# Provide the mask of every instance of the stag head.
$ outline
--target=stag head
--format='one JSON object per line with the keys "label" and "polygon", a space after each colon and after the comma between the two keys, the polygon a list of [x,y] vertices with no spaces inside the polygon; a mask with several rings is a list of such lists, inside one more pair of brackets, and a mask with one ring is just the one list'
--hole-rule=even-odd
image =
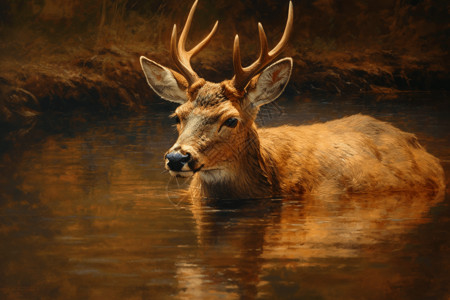
{"label": "stag head", "polygon": [[191,66],[190,60],[206,46],[216,31],[218,23],[217,21],[210,33],[198,44],[189,51],[185,50],[185,44],[198,0],[192,6],[178,43],[176,24],[173,28],[170,49],[172,58],[180,73],[159,64],[143,56],[139,59],[149,86],[163,99],[181,104],[172,116],[176,119],[179,136],[176,142],[165,155],[166,167],[173,176],[187,177],[199,172],[203,179],[224,178],[232,173],[239,165],[238,161],[243,159],[242,155],[252,142],[254,147],[258,147],[256,128],[254,121],[261,106],[271,102],[280,96],[289,80],[293,66],[292,58],[284,58],[269,65],[282,51],[286,45],[293,26],[293,7],[290,1],[287,23],[282,38],[274,48],[269,51],[266,37],[262,25],[258,24],[260,43],[260,53],[258,59],[248,67],[242,67],[238,35],[235,36],[233,52],[233,63],[235,74],[232,79],[217,83],[206,81],[198,76]]}

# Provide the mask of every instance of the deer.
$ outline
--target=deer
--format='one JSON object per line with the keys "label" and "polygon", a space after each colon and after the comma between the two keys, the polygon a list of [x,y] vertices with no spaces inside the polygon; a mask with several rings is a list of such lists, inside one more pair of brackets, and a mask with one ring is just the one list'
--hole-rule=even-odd
{"label": "deer", "polygon": [[268,128],[259,128],[255,121],[261,106],[271,103],[283,93],[292,73],[294,59],[287,57],[274,61],[283,51],[293,30],[293,4],[289,3],[288,15],[283,34],[276,46],[269,50],[267,39],[262,24],[258,23],[260,49],[259,56],[250,66],[242,67],[239,36],[235,35],[233,50],[234,77],[218,83],[207,81],[199,76],[191,67],[191,59],[208,44],[218,27],[218,20],[208,35],[189,51],[185,45],[198,0],[192,6],[178,41],[176,23],[173,27],[170,44],[171,57],[178,71],[141,56],[140,63],[148,84],[158,96],[165,100],[179,104],[172,116],[175,120],[178,133],[177,142],[164,154],[165,168],[172,176],[191,178],[188,191],[192,196],[213,199],[249,199],[273,197],[279,195],[302,195],[306,193],[370,193],[423,190],[439,190],[445,186],[443,169],[438,159],[426,151],[414,134],[405,132],[388,123],[366,115],[358,114],[322,123],[296,126],[290,125]]}

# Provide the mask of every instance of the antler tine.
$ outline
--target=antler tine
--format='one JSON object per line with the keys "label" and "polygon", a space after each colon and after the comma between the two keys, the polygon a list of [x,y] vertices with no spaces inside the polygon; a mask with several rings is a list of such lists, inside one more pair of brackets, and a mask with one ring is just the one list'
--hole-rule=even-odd
{"label": "antler tine", "polygon": [[243,90],[252,78],[254,76],[278,56],[287,44],[287,42],[292,31],[293,23],[293,8],[292,1],[290,1],[289,6],[288,18],[283,35],[277,45],[269,52],[268,49],[267,39],[262,24],[258,22],[258,27],[260,43],[260,53],[258,59],[248,67],[242,67],[241,62],[239,39],[237,34],[235,38],[233,50],[233,64],[235,72],[235,75],[232,80],[234,87],[238,90]]}
{"label": "antler tine", "polygon": [[236,34],[234,42],[233,51],[233,66],[235,71],[235,75],[233,79],[236,86],[236,80],[237,78],[241,78],[244,76],[243,71],[244,71],[241,64],[241,60],[239,42],[239,36]]}
{"label": "antler tine", "polygon": [[189,32],[193,17],[198,1],[196,0],[193,5],[190,11],[183,29],[177,46],[177,32],[176,25],[174,25],[171,38],[171,45],[170,47],[172,59],[173,59],[177,67],[186,78],[190,86],[199,78],[198,76],[191,66],[190,59],[201,51],[209,42],[216,31],[218,26],[218,20],[211,31],[203,40],[190,50],[186,52],[185,45],[187,37]]}

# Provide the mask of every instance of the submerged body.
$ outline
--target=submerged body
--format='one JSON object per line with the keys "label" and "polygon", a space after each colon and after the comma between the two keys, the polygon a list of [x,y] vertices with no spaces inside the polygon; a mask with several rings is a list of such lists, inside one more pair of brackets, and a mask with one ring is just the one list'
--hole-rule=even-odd
{"label": "submerged body", "polygon": [[444,174],[438,160],[424,150],[415,137],[388,124],[366,116],[357,115],[321,124],[306,126],[285,126],[258,130],[254,122],[261,106],[270,103],[279,97],[289,81],[293,66],[293,58],[285,58],[272,63],[286,45],[293,28],[293,5],[290,1],[285,30],[278,44],[269,51],[268,44],[262,25],[258,24],[260,43],[260,53],[258,59],[246,68],[241,65],[239,39],[236,34],[233,50],[233,66],[236,74],[230,80],[214,83],[201,79],[192,68],[190,61],[209,41],[217,28],[217,22],[208,36],[188,52],[185,48],[186,39],[197,3],[192,6],[178,43],[176,25],[172,31],[171,46],[171,56],[181,74],[141,56],[141,65],[148,83],[156,93],[164,99],[181,104],[173,115],[177,121],[178,139],[165,155],[165,166],[172,176],[193,178],[190,188],[191,195],[212,198],[250,198],[271,197],[277,195],[322,192],[330,193],[349,192],[371,192],[428,189],[441,189],[444,185]]}
{"label": "submerged body", "polygon": [[276,195],[311,193],[370,192],[423,190],[424,189],[436,190],[444,187],[444,174],[439,160],[427,152],[419,143],[414,135],[400,130],[385,122],[360,114],[328,122],[304,126],[285,126],[254,130],[255,135],[241,154],[240,168],[232,168],[212,174],[199,173],[194,175],[190,190],[192,194],[206,197],[235,198],[264,197]]}

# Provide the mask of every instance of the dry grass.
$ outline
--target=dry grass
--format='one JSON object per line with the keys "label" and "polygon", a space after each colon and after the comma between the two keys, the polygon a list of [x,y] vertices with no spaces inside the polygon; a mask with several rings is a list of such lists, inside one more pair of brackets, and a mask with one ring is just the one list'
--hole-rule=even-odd
{"label": "dry grass", "polygon": [[[138,61],[139,55],[146,55],[166,65],[172,66],[168,53],[169,39],[173,23],[182,24],[192,1],[137,1],[125,0],[111,1],[101,0],[93,1],[81,0],[67,1],[47,0],[39,2],[25,0],[20,7],[17,1],[7,0],[0,3],[0,123],[5,124],[21,124],[43,111],[53,110],[68,111],[80,107],[93,110],[142,110],[154,97],[143,78]],[[400,90],[448,88],[448,15],[445,2],[435,0],[425,0],[412,4],[401,1],[325,1],[318,0],[305,3],[295,3],[295,28],[290,47],[285,54],[293,57],[296,65],[289,90],[304,94],[310,92],[343,93],[365,92],[390,93]],[[246,64],[256,57],[258,49],[256,21],[261,21],[264,25],[271,45],[281,36],[288,2],[281,4],[274,0],[239,1],[203,0],[199,5],[189,39],[195,42],[202,38],[216,19],[220,20],[219,31],[211,43],[193,62],[198,73],[213,81],[232,77],[231,50],[234,34],[239,33]]]}

